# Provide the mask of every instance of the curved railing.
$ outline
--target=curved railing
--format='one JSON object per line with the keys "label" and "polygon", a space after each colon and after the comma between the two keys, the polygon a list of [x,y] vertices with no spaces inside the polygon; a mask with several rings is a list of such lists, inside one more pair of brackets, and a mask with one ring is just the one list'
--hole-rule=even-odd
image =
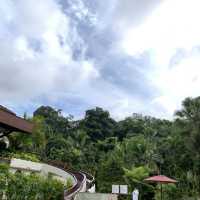
{"label": "curved railing", "polygon": [[[79,172],[69,171],[68,172],[72,174],[76,177],[77,182],[73,187],[69,189],[64,191],[64,198],[65,200],[70,199],[71,199],[79,192],[84,188],[84,184],[86,184],[86,176],[83,174]],[[86,188],[86,185],[85,186]]]}
{"label": "curved railing", "polygon": [[[59,169],[63,170],[68,173],[72,176],[74,177],[74,183],[72,187],[64,190],[64,200],[69,200],[73,199],[76,194],[81,191],[85,192],[86,191],[93,186],[94,182],[94,177],[89,174],[85,172],[80,171],[80,172],[73,170],[69,169],[68,165],[67,165],[64,163],[53,161],[45,161],[44,163],[48,164],[49,165],[53,166]],[[9,164],[11,163],[11,159],[9,158],[4,158],[0,157],[0,161],[3,162],[5,162]]]}
{"label": "curved railing", "polygon": [[49,161],[44,161],[51,165],[59,168],[62,169],[70,174],[74,177],[75,177],[76,183],[70,188],[65,190],[64,193],[64,198],[65,200],[72,199],[78,192],[83,191],[85,192],[86,191],[92,187],[94,183],[94,177],[86,172],[82,171],[78,171],[70,169],[70,167],[65,163],[57,161],[52,161],[47,160]]}
{"label": "curved railing", "polygon": [[81,173],[82,173],[86,176],[87,182],[87,189],[89,189],[95,184],[95,180],[94,176],[93,176],[90,174],[84,171],[81,171]]}
{"label": "curved railing", "polygon": [[63,170],[72,175],[74,178],[76,180],[74,185],[70,188],[65,190],[64,193],[64,199],[69,199],[73,198],[74,195],[80,191],[81,191],[84,184],[85,182],[86,184],[86,177],[83,173],[75,171],[75,170],[70,169],[68,165],[65,163],[57,161],[47,160],[44,162],[47,163],[50,165],[54,166]]}

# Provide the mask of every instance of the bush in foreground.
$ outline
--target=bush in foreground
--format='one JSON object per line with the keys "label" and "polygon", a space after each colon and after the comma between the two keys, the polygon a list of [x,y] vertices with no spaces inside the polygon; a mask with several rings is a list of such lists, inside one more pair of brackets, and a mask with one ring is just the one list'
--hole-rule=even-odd
{"label": "bush in foreground", "polygon": [[1,165],[0,168],[0,199],[3,199],[4,194],[9,200],[55,200],[62,199],[63,197],[64,186],[63,183],[50,177],[46,178],[35,174],[26,175],[22,173],[11,174],[5,166]]}

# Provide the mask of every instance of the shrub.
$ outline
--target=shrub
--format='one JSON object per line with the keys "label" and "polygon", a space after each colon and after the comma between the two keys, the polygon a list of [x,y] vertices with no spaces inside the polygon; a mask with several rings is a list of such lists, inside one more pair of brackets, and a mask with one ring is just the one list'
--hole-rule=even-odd
{"label": "shrub", "polygon": [[3,157],[6,157],[11,159],[12,158],[22,159],[35,162],[39,162],[40,161],[37,155],[30,153],[18,152],[12,153],[8,152],[4,152]]}
{"label": "shrub", "polygon": [[20,173],[13,174],[9,173],[2,173],[1,171],[0,176],[0,199],[2,199],[4,192],[8,200],[55,200],[62,199],[63,197],[64,186],[63,183],[50,177],[46,178],[35,174],[27,175]]}

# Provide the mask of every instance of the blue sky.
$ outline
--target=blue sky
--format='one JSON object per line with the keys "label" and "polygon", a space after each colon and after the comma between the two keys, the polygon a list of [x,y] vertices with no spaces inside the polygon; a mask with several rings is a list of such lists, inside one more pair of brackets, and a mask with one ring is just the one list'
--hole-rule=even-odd
{"label": "blue sky", "polygon": [[30,115],[39,105],[48,105],[62,109],[64,114],[71,114],[78,118],[84,116],[84,110],[99,106],[109,110],[112,116],[117,119],[121,119],[134,113],[140,113],[165,118],[172,119],[174,111],[181,107],[181,101],[188,96],[194,97],[200,95],[200,27],[199,23],[200,13],[200,2],[196,0],[113,0],[106,1],[100,0],[44,0],[36,2],[35,0],[0,0],[0,103],[14,110],[20,115],[27,111]]}

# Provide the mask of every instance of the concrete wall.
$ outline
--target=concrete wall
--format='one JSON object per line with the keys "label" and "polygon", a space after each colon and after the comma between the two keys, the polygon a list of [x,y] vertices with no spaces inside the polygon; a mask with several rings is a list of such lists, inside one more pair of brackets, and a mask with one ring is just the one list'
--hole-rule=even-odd
{"label": "concrete wall", "polygon": [[29,171],[38,172],[40,173],[42,169],[42,164],[40,163],[29,161],[24,160],[20,159],[14,159],[16,158],[12,159],[11,160],[10,167],[14,169]]}
{"label": "concrete wall", "polygon": [[66,182],[69,178],[71,180],[73,185],[76,183],[76,178],[70,174],[63,170],[50,165],[44,164],[42,166],[42,173],[46,175],[50,174],[49,173],[53,175],[55,178],[57,175],[57,179],[62,180],[64,181],[62,182]]}
{"label": "concrete wall", "polygon": [[65,184],[68,179],[71,179],[73,185],[76,184],[77,181],[75,177],[63,170],[46,164],[29,161],[24,160],[20,159],[12,159],[10,165],[10,170],[13,174],[14,173],[18,170],[28,174],[32,172],[35,172],[44,176],[52,175],[54,178],[59,180],[63,182]]}

